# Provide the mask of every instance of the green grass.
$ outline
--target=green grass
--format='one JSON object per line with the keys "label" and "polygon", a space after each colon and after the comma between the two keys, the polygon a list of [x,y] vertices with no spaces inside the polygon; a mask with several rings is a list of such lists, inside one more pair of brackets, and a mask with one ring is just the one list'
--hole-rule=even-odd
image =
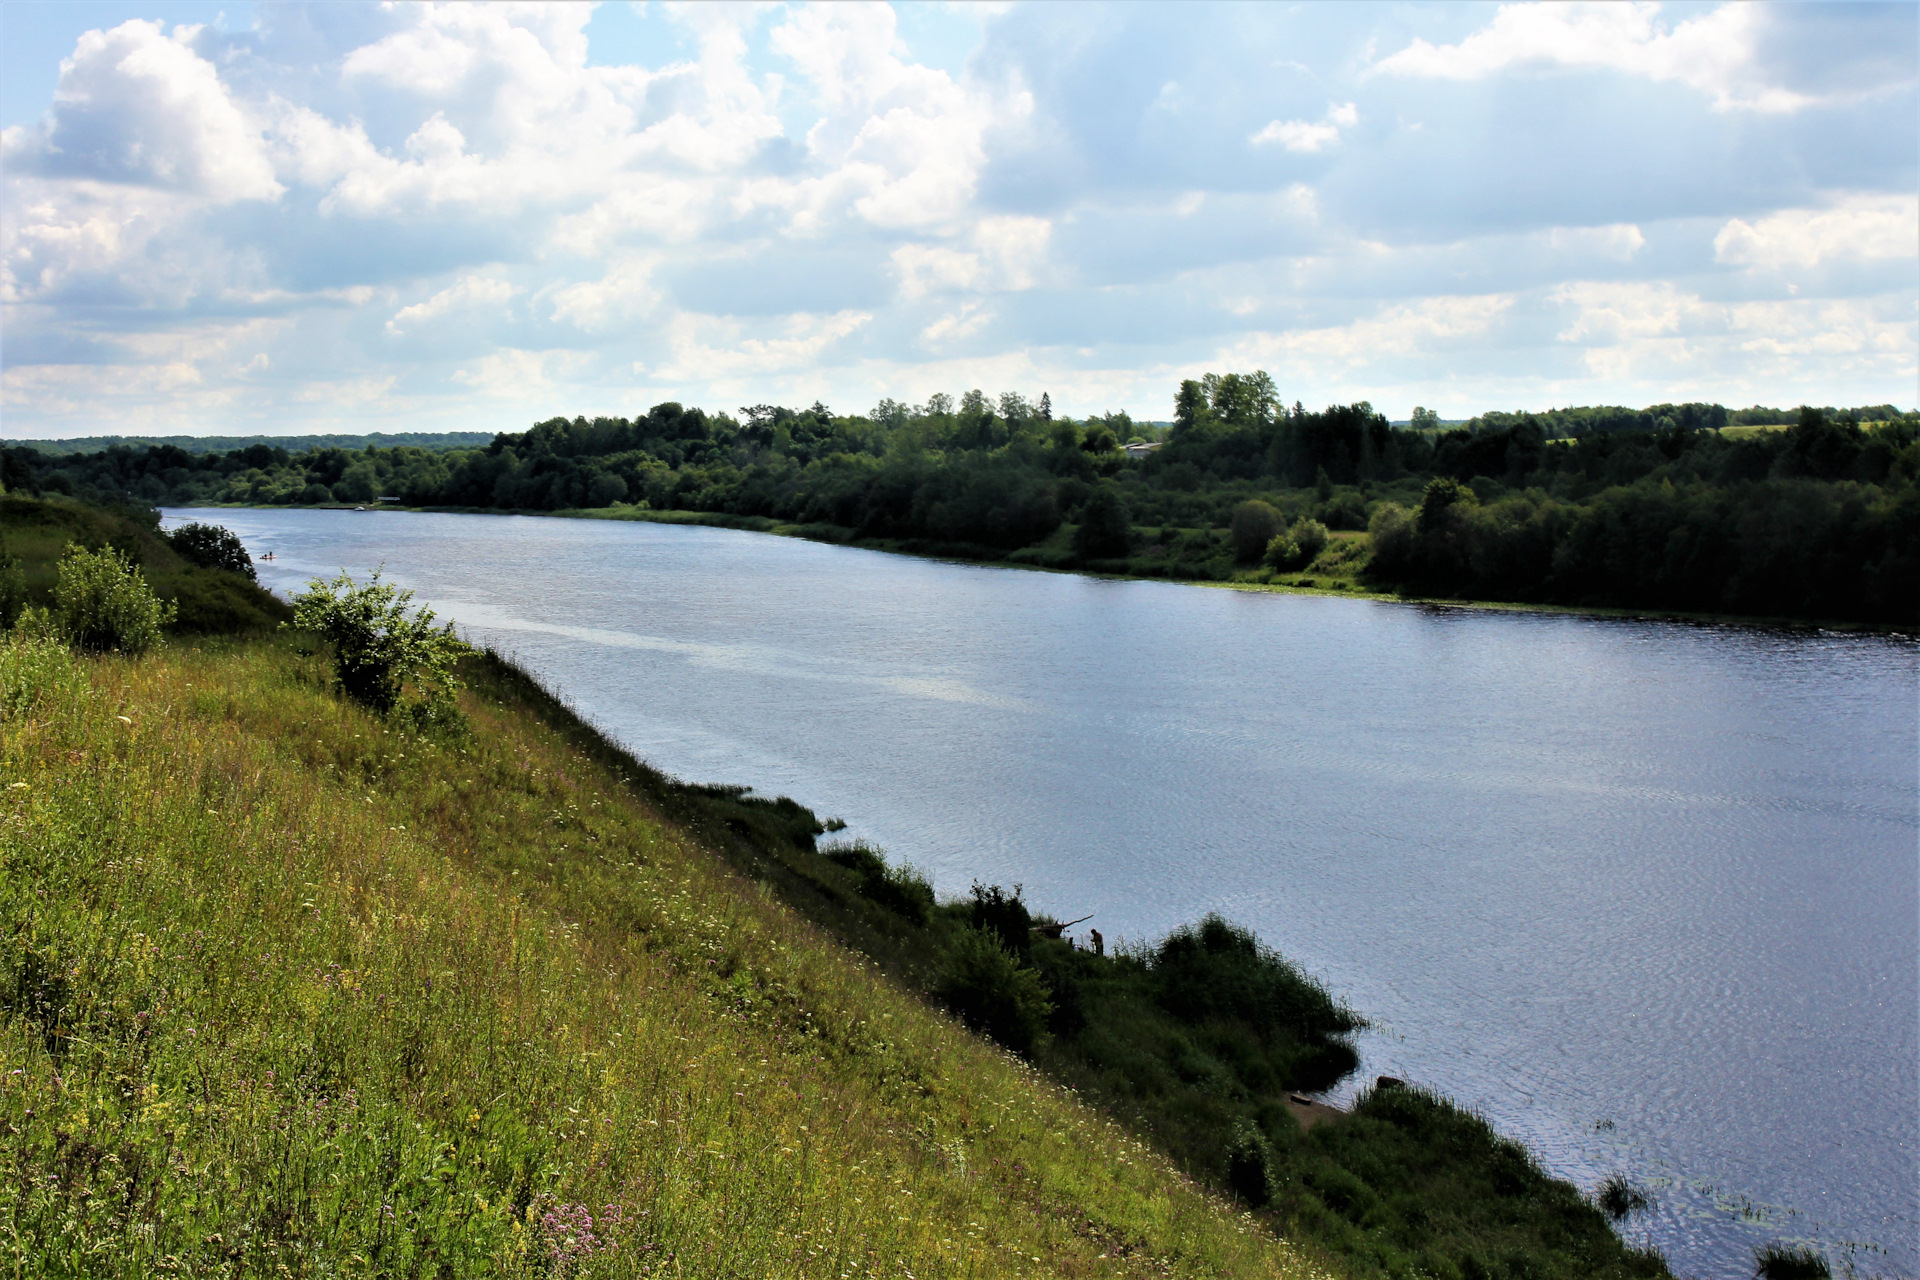
{"label": "green grass", "polygon": [[663,790],[505,666],[475,663],[466,736],[438,741],[400,732],[335,695],[323,660],[274,638],[178,643],[140,662],[0,650],[0,976],[0,1258],[12,1274],[399,1275],[1308,1275],[1301,1253],[1181,1176],[1163,1157],[1021,1063],[936,1014],[716,853],[781,814],[723,794]]}

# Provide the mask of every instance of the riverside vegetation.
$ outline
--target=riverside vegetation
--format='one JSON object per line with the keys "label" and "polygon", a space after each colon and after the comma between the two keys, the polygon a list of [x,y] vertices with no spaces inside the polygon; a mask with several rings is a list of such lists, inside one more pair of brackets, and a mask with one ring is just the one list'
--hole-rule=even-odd
{"label": "riverside vegetation", "polygon": [[[892,549],[1141,576],[1547,604],[1902,624],[1920,621],[1920,416],[1888,405],[1787,411],[1696,403],[1491,414],[1449,426],[1422,408],[1401,428],[1365,404],[1285,408],[1270,377],[1257,371],[1182,382],[1170,426],[1134,422],[1122,412],[1074,420],[1019,395],[934,396],[918,407],[885,400],[863,416],[759,404],[729,416],[664,402],[637,418],[554,419],[479,447],[312,447],[296,454],[264,441],[213,453],[167,444],[57,454],[16,447],[0,458],[6,486],[144,503],[369,504],[386,498],[415,507],[575,512],[722,523]],[[1124,451],[1129,442],[1161,446],[1140,459]]]}
{"label": "riverside vegetation", "polygon": [[[1013,891],[990,885],[941,904],[923,879],[860,844],[819,843],[828,826],[794,801],[675,782],[632,760],[514,666],[465,647],[381,584],[317,583],[295,602],[303,631],[262,630],[288,609],[225,567],[258,616],[224,636],[177,639],[144,655],[77,656],[75,619],[29,597],[0,649],[0,743],[6,775],[0,833],[0,1161],[1,1249],[17,1273],[740,1274],[1666,1276],[1657,1254],[1625,1245],[1607,1223],[1646,1206],[1641,1192],[1615,1178],[1590,1202],[1445,1098],[1410,1086],[1369,1089],[1349,1116],[1300,1128],[1285,1094],[1324,1087],[1351,1071],[1357,1016],[1246,932],[1214,917],[1117,956],[1072,948]],[[15,499],[4,514],[10,547],[33,528],[69,528],[119,570],[114,591],[145,593],[135,557],[226,545],[209,531],[164,541],[142,517]],[[383,645],[399,680],[342,681]]]}

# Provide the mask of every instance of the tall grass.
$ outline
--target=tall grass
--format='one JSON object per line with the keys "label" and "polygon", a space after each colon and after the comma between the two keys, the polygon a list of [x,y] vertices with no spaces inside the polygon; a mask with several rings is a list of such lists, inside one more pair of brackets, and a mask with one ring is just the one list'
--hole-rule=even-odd
{"label": "tall grass", "polygon": [[1166,1161],[1021,1064],[929,1010],[736,872],[587,748],[537,716],[521,685],[482,678],[463,699],[471,734],[455,743],[401,731],[333,695],[322,661],[280,640],[179,645],[140,661],[9,650],[0,667],[0,1015],[0,1258],[12,1274],[343,1275],[1308,1275],[1300,1254],[1177,1175]]}

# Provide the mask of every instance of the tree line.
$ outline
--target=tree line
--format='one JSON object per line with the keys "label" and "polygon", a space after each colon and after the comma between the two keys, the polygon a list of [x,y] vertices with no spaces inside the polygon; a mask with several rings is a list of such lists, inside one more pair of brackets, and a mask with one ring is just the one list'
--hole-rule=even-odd
{"label": "tree line", "polygon": [[[1283,403],[1271,377],[1260,371],[1209,375],[1179,384],[1166,428],[1114,413],[1074,419],[1022,394],[933,396],[917,407],[886,399],[865,414],[761,404],[727,415],[667,401],[636,417],[555,418],[473,448],[321,447],[294,452],[261,441],[222,453],[192,453],[172,443],[55,456],[15,447],[0,457],[6,487],[139,505],[380,503],[445,509],[558,511],[628,506],[787,522],[918,550],[1168,576],[1235,578],[1262,566],[1228,535],[1244,503],[1265,503],[1289,530],[1305,519],[1335,534],[1317,545],[1371,585],[1426,595],[1873,621],[1913,621],[1920,606],[1920,416],[1886,406],[1788,411],[1697,403],[1487,414],[1450,428],[1425,409],[1398,427],[1365,401],[1313,410]],[[1158,445],[1138,457],[1124,446]]]}

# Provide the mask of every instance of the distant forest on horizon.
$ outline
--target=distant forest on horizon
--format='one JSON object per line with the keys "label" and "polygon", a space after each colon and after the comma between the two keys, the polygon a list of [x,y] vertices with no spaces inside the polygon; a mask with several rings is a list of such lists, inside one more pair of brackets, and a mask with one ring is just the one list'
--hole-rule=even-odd
{"label": "distant forest on horizon", "polygon": [[[1210,375],[1178,385],[1171,425],[1138,424],[1125,413],[1056,417],[1046,396],[935,395],[916,407],[885,399],[865,415],[761,404],[726,415],[667,401],[634,418],[556,418],[476,444],[317,445],[296,451],[264,439],[219,452],[194,452],[174,442],[55,454],[19,445],[0,450],[0,475],[8,488],[130,505],[369,505],[386,499],[421,508],[533,511],[630,509],[785,522],[815,536],[1014,563],[1190,579],[1285,581],[1288,573],[1425,596],[1872,622],[1915,622],[1920,610],[1920,415],[1893,407],[1742,409],[1699,403],[1488,413],[1454,426],[1421,408],[1403,428],[1364,402],[1313,409],[1283,403],[1267,373]],[[1160,445],[1130,457],[1127,443]]]}

